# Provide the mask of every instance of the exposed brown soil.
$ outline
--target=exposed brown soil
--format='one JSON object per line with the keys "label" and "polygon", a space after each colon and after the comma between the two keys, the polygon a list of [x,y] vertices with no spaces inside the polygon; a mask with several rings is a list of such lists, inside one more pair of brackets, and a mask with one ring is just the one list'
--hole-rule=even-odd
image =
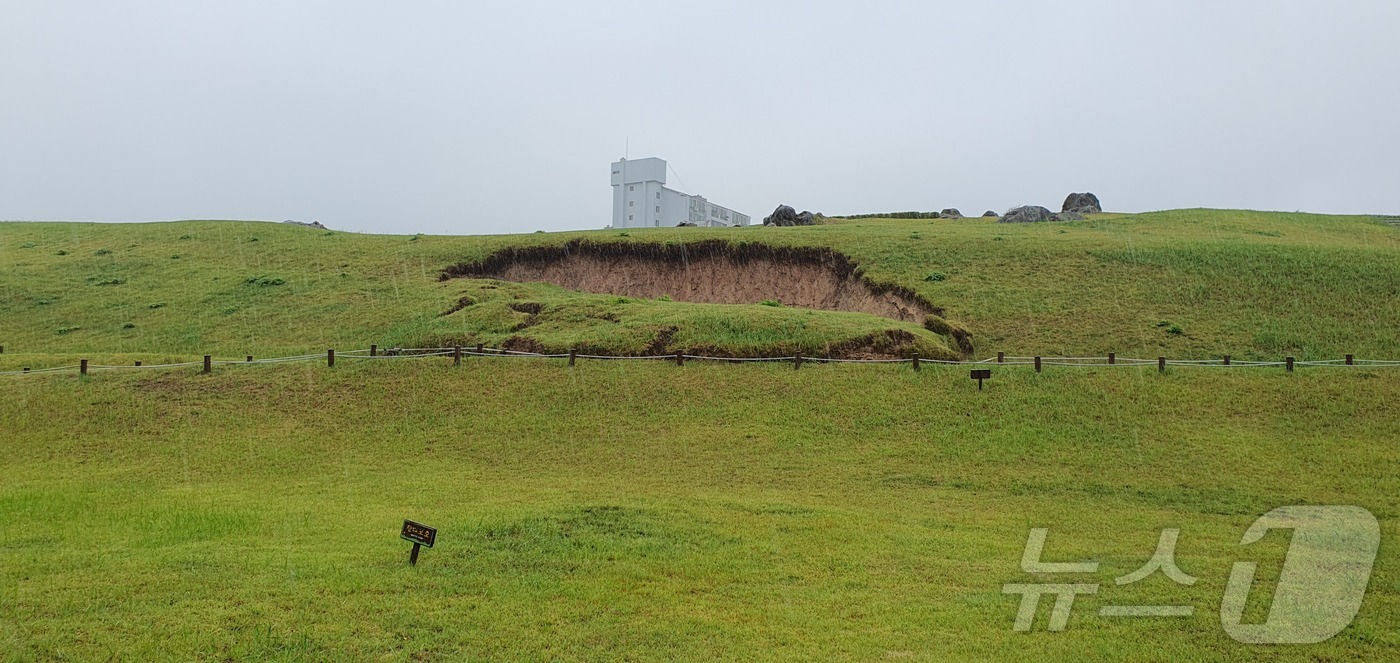
{"label": "exposed brown soil", "polygon": [[537,341],[528,337],[512,336],[501,344],[502,349],[518,352],[540,353],[541,354],[547,353],[547,349]]}
{"label": "exposed brown soil", "polygon": [[667,352],[668,347],[675,334],[680,330],[674,326],[667,326],[658,331],[657,335],[653,339],[644,349],[644,354],[649,355],[659,355]]}
{"label": "exposed brown soil", "polygon": [[475,301],[469,297],[462,297],[453,306],[439,315],[439,317],[444,317],[450,315],[475,304]]}
{"label": "exposed brown soil", "polygon": [[480,262],[459,264],[444,270],[443,277],[495,278],[519,282],[544,282],[588,292],[648,298],[666,295],[678,301],[735,304],[753,304],[772,299],[793,307],[862,312],[903,321],[922,323],[929,314],[940,315],[942,311],[911,291],[897,286],[871,283],[860,277],[856,262],[830,249],[743,244],[735,245],[716,240],[680,245],[631,244],[603,244],[576,240],[563,246],[504,249]]}
{"label": "exposed brown soil", "polygon": [[504,248],[481,261],[460,263],[443,270],[440,278],[493,278],[517,282],[544,282],[587,292],[646,298],[668,296],[677,301],[730,304],[755,304],[772,299],[788,306],[825,310],[859,312],[922,325],[938,333],[950,335],[963,353],[972,351],[967,332],[942,319],[943,310],[906,287],[866,280],[854,259],[825,247],[775,247],[770,245],[716,240],[679,244],[574,241],[558,246]]}

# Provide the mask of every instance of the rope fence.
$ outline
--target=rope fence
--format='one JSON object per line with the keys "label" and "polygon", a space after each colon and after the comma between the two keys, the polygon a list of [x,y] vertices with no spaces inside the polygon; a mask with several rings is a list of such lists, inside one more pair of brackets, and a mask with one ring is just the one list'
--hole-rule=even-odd
{"label": "rope fence", "polygon": [[791,363],[795,371],[805,363],[848,364],[910,364],[917,372],[923,364],[1013,367],[1032,366],[1037,373],[1045,367],[1144,367],[1156,365],[1160,373],[1169,367],[1208,368],[1258,368],[1283,367],[1290,373],[1297,367],[1342,368],[1385,368],[1400,367],[1400,360],[1357,359],[1350,354],[1341,359],[1298,361],[1288,356],[1282,361],[1238,361],[1227,355],[1219,359],[1169,359],[1163,356],[1152,359],[1118,357],[1113,353],[1103,357],[1010,356],[1000,352],[996,356],[977,360],[924,359],[920,357],[871,359],[792,356],[768,357],[724,357],[678,353],[662,355],[608,355],[582,354],[572,350],[567,353],[539,353],[487,347],[478,344],[473,350],[459,346],[430,348],[380,348],[374,344],[370,348],[338,352],[329,348],[326,353],[258,359],[250,355],[241,360],[225,359],[215,360],[208,354],[198,361],[159,364],[105,365],[90,364],[86,358],[75,365],[0,371],[0,376],[17,376],[76,372],[83,375],[99,371],[128,371],[146,369],[170,369],[201,366],[204,373],[211,373],[214,366],[254,365],[325,361],[328,367],[334,367],[336,360],[392,360],[451,357],[456,366],[465,358],[507,359],[566,359],[571,367],[578,359],[616,361],[634,360],[649,361],[670,361],[682,366],[687,361],[735,363],[773,362]]}

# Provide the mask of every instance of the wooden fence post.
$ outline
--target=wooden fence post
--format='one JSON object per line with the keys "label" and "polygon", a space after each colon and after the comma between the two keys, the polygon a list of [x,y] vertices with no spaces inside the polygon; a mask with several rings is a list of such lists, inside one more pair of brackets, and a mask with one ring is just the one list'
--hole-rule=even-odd
{"label": "wooden fence post", "polygon": [[205,355],[203,358],[203,372],[207,374],[212,372],[212,357],[209,355]]}
{"label": "wooden fence post", "polygon": [[1294,368],[1294,364],[1295,358],[1289,355],[1286,359],[1286,368],[1287,372],[1293,372]]}
{"label": "wooden fence post", "polygon": [[1116,363],[1116,353],[1110,352],[1108,355],[1108,364],[1113,365]]}
{"label": "wooden fence post", "polygon": [[576,349],[570,348],[569,352],[568,361],[568,366],[571,367],[575,366],[576,358]]}
{"label": "wooden fence post", "polygon": [[246,362],[251,364],[254,360],[254,356],[252,355],[247,355],[246,358]]}
{"label": "wooden fence post", "polygon": [[682,352],[678,351],[675,354],[675,362],[677,366],[684,366],[684,357]]}
{"label": "wooden fence post", "polygon": [[22,371],[23,373],[27,373],[30,372],[30,367],[23,367]]}
{"label": "wooden fence post", "polygon": [[1223,365],[1229,366],[1231,362],[1231,358],[1230,355],[1227,354],[1223,356]]}
{"label": "wooden fence post", "polygon": [[802,354],[799,352],[797,352],[794,357],[794,362],[793,366],[794,370],[800,369],[802,362]]}
{"label": "wooden fence post", "polygon": [[1005,359],[1005,353],[1000,350],[997,354],[997,363],[1004,363]]}
{"label": "wooden fence post", "polygon": [[1351,354],[1345,354],[1345,361],[1346,365],[1354,365],[1354,356]]}
{"label": "wooden fence post", "polygon": [[1158,363],[1159,373],[1165,372],[1166,364],[1166,358],[1163,356],[1158,356]]}
{"label": "wooden fence post", "polygon": [[328,368],[333,368],[335,364],[335,353],[334,349],[328,349],[327,354],[327,364]]}
{"label": "wooden fence post", "polygon": [[1042,360],[1040,356],[1034,356],[1034,368],[1037,373],[1041,372],[1042,368],[1041,369],[1041,364]]}
{"label": "wooden fence post", "polygon": [[80,375],[86,376],[88,373],[88,359],[80,359]]}
{"label": "wooden fence post", "polygon": [[142,361],[137,360],[137,361],[134,362],[134,366],[138,367],[142,366]]}
{"label": "wooden fence post", "polygon": [[462,350],[460,345],[455,345],[453,352],[454,366],[460,366],[461,362],[462,354]]}
{"label": "wooden fence post", "polygon": [[917,372],[920,371],[920,357],[919,353],[915,352],[912,357],[912,366],[913,370]]}
{"label": "wooden fence post", "polygon": [[484,345],[481,343],[476,343],[476,352],[478,356],[482,355],[484,352]]}
{"label": "wooden fence post", "polygon": [[370,356],[373,357],[377,356],[377,344],[372,344],[370,347]]}
{"label": "wooden fence post", "polygon": [[0,354],[3,354],[4,350],[4,346],[2,345],[0,345]]}

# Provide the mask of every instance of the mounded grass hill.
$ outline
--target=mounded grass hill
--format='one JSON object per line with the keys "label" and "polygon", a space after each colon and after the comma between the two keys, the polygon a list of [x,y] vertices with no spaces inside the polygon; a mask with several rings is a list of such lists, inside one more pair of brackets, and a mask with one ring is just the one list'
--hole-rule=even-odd
{"label": "mounded grass hill", "polygon": [[[750,364],[586,361],[439,357],[239,366],[0,376],[0,660],[1002,660],[1375,661],[1400,652],[1400,473],[1400,368],[1114,368],[1001,366],[981,393],[962,366]],[[854,221],[810,228],[620,231],[491,237],[362,236],[277,224],[198,222],[128,225],[0,223],[0,369],[64,364],[81,355],[102,362],[323,353],[326,349],[477,341],[640,354],[701,347],[735,355],[779,353],[985,357],[994,353],[1198,357],[1398,358],[1400,230],[1367,218],[1191,210],[1019,227],[979,221]],[[1259,563],[1243,621],[1264,622],[1290,540],[1285,529],[1243,547],[1240,536],[1261,513],[1290,504],[1359,504],[1380,519],[1383,541],[1358,617],[1336,637],[1316,645],[1256,646],[1230,640],[1219,625],[1222,591],[1236,561]],[[668,256],[707,238],[736,246],[710,262],[759,275],[803,274],[811,287],[795,301],[852,310],[679,301],[681,297],[767,297],[761,284],[639,296],[470,276],[540,274],[593,288],[644,288],[607,275],[648,266],[675,271]],[[1002,593],[1005,583],[1100,582],[1098,594],[1078,596],[1065,632],[1045,631],[1052,598],[1043,599],[1031,634],[1012,631],[1021,596]],[[1030,528],[1049,528],[1045,561],[1098,560],[1098,574],[1038,576],[1019,570]],[[1116,586],[1151,557],[1163,528],[1180,529],[1175,562],[1198,582],[1184,587],[1160,575]],[[397,528],[406,517],[439,527],[438,543],[411,569]],[[1191,617],[1123,619],[1098,615],[1104,605],[1193,605]]]}
{"label": "mounded grass hill", "polygon": [[[1374,357],[1394,355],[1400,343],[1400,230],[1373,218],[1205,210],[1190,210],[1136,215],[1102,215],[1081,223],[999,224],[984,220],[866,220],[803,228],[671,229],[464,237],[358,235],[285,224],[230,222],[127,224],[3,223],[0,229],[0,340],[11,352],[61,355],[145,352],[224,356],[297,354],[337,347],[515,344],[522,349],[640,354],[693,350],[742,356],[804,354],[811,356],[920,353],[926,357],[1010,355],[1128,355],[1206,358],[1227,354],[1243,359]],[[486,261],[502,250],[556,249],[578,241],[620,254],[653,252],[684,259],[685,247],[715,238],[741,252],[823,250],[842,255],[862,283],[906,293],[935,310],[928,318],[899,320],[868,312],[816,311],[796,307],[779,295],[809,281],[810,273],[773,269],[734,274],[663,261],[692,278],[770,286],[775,296],[718,307],[677,300],[680,292],[643,297],[574,291],[546,284],[441,277],[452,267]],[[649,283],[643,264],[635,283]]]}

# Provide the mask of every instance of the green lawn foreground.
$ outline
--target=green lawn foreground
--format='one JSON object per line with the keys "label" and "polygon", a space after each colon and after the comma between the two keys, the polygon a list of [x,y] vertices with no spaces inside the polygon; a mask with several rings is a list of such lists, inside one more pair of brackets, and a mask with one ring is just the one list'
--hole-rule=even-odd
{"label": "green lawn foreground", "polygon": [[[594,361],[526,360],[407,360],[219,368],[209,377],[194,370],[35,376],[0,381],[0,658],[7,660],[659,660],[1393,660],[1400,650],[1400,575],[1397,550],[1400,370],[1168,369],[1002,368],[980,394],[963,367],[732,365]],[[1242,549],[1238,539],[1258,515],[1285,504],[1360,504],[1381,519],[1383,539],[1367,597],[1354,624],[1331,641],[1311,646],[1245,646],[1228,639],[1219,625],[1220,596],[1233,561],[1258,559],[1261,577],[1246,616],[1262,622],[1287,542],[1286,533]],[[1078,597],[1067,631],[1046,633],[1044,604],[1031,634],[1011,631],[1020,597],[1002,594],[1004,584],[1037,581],[1017,567],[1030,527],[1051,528],[1046,560],[1100,559],[1100,595]],[[1147,562],[1162,528],[1180,527],[1177,562],[1200,582],[1185,588],[1159,576],[1119,589],[1112,581]],[[1189,603],[1197,608],[1190,618],[1113,619],[1096,616],[1107,603]],[[397,530],[404,517],[439,527],[438,545],[410,569]]]}

